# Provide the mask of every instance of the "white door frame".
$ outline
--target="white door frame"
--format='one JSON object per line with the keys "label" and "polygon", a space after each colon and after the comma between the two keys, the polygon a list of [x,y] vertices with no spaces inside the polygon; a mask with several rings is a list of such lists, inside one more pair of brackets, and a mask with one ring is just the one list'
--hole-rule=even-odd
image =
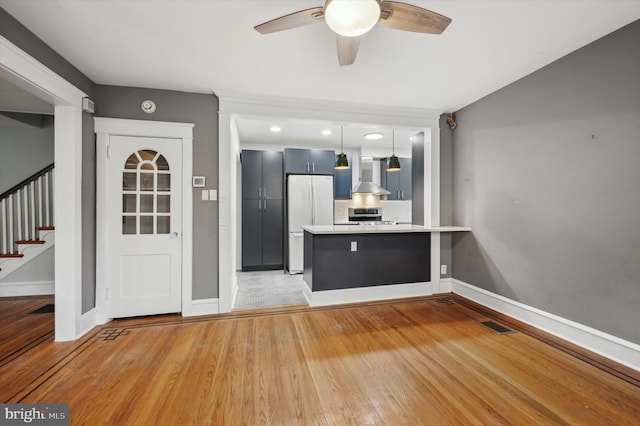
{"label": "white door frame", "polygon": [[[425,175],[424,196],[425,203],[424,220],[425,225],[439,226],[439,211],[440,207],[439,190],[439,147],[440,139],[439,116],[443,112],[429,109],[396,107],[270,96],[266,97],[221,91],[214,91],[219,98],[219,189],[219,313],[230,312],[237,290],[236,266],[237,222],[237,169],[239,150],[239,141],[235,118],[239,116],[293,118],[351,123],[389,125],[413,128],[423,128],[425,135],[425,165],[430,164],[430,173]],[[438,233],[432,233],[431,244],[431,281],[434,292],[441,292],[440,281],[440,238]]]}
{"label": "white door frame", "polygon": [[[88,96],[5,38],[0,35],[0,77],[6,80],[54,106],[54,145],[55,149],[54,216],[56,230],[55,259],[55,341],[66,341],[76,339],[94,326],[91,320],[83,321],[82,306],[82,217],[81,212],[82,174],[82,98]],[[86,313],[85,317],[91,317],[90,313]]]}
{"label": "white door frame", "polygon": [[181,139],[182,147],[182,263],[181,267],[182,289],[182,315],[189,314],[192,304],[192,239],[193,196],[192,183],[193,123],[182,123],[106,118],[94,117],[96,138],[96,210],[97,214],[96,223],[96,295],[97,323],[103,324],[109,321],[107,309],[107,293],[108,283],[106,282],[107,254],[109,238],[106,213],[107,197],[107,164],[109,139],[111,135]]}

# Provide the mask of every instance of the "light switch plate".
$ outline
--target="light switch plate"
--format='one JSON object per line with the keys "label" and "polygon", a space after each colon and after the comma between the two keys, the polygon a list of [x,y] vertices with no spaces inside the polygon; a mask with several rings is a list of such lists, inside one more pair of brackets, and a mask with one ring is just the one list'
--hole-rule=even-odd
{"label": "light switch plate", "polygon": [[205,189],[204,188],[201,192],[201,198],[204,202],[205,201],[209,200],[209,191]]}
{"label": "light switch plate", "polygon": [[357,241],[351,241],[351,250],[352,252],[356,252],[357,250]]}
{"label": "light switch plate", "polygon": [[216,189],[212,189],[210,190],[209,191],[209,200],[213,201],[217,200],[217,191]]}

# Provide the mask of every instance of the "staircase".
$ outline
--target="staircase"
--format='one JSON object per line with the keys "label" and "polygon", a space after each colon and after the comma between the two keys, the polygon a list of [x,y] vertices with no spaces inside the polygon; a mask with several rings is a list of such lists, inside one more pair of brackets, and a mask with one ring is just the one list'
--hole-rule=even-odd
{"label": "staircase", "polygon": [[54,165],[51,164],[13,187],[0,196],[0,280],[35,258],[49,248],[55,244],[53,221],[53,191]]}

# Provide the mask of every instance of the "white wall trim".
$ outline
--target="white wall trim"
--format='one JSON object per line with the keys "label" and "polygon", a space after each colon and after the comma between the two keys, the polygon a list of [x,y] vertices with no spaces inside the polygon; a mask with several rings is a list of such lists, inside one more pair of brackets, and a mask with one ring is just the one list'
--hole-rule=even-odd
{"label": "white wall trim", "polygon": [[41,99],[54,105],[66,105],[81,108],[82,104],[82,97],[88,96],[47,67],[25,52],[4,37],[0,35],[0,76]]}
{"label": "white wall trim", "polygon": [[[231,310],[234,295],[233,284],[236,272],[235,249],[237,244],[236,219],[237,215],[236,208],[237,189],[236,162],[239,146],[233,139],[235,117],[274,117],[333,121],[337,122],[388,125],[425,129],[425,143],[429,142],[426,167],[433,161],[439,162],[439,157],[431,159],[431,142],[439,143],[439,118],[441,111],[428,109],[362,104],[319,100],[250,95],[216,90],[219,101],[219,156],[219,290],[220,312],[227,312]],[[425,194],[425,203],[434,204],[430,188]],[[425,188],[440,183],[429,178],[425,183]],[[425,206],[425,211],[439,209],[439,199],[436,204],[430,207]],[[426,224],[432,224],[430,212]],[[438,257],[440,249],[439,244],[437,248]],[[439,196],[439,192],[434,192],[435,196]]]}
{"label": "white wall trim", "polygon": [[244,93],[216,90],[215,93],[221,101],[219,109],[219,113],[278,117],[299,118],[306,118],[316,120],[326,120],[324,119],[380,124],[387,124],[426,127],[432,127],[435,119],[437,129],[439,117],[442,111],[431,109],[355,103],[314,99],[294,98],[271,96],[263,96]]}
{"label": "white wall trim", "polygon": [[136,120],[100,117],[94,117],[95,127],[95,133],[100,134],[104,134],[126,136],[153,137],[178,138],[187,139],[192,138],[194,123],[188,123],[168,122],[144,120]]}
{"label": "white wall trim", "polygon": [[433,294],[432,290],[432,286],[430,282],[422,282],[418,283],[413,283],[375,286],[313,292],[306,283],[303,286],[303,294],[310,306],[322,306],[383,300],[402,298],[426,296]]}
{"label": "white wall trim", "polygon": [[439,288],[436,292],[434,288],[434,294],[446,293],[450,293],[453,292],[452,287],[453,289],[453,285],[452,278],[441,278],[439,281]]}
{"label": "white wall trim", "polygon": [[28,282],[16,282],[0,283],[0,297],[30,296],[39,295],[49,295],[54,294],[54,281],[30,281]]}
{"label": "white wall trim", "polygon": [[108,285],[106,281],[108,275],[106,263],[109,239],[106,213],[108,184],[106,180],[108,163],[107,151],[110,137],[114,135],[127,136],[170,138],[181,139],[182,149],[182,193],[182,266],[181,277],[182,281],[181,306],[183,313],[192,312],[193,272],[193,195],[191,184],[191,178],[193,171],[193,123],[182,123],[119,119],[95,117],[96,147],[96,258],[96,293],[97,323],[103,324],[109,321],[106,296]]}
{"label": "white wall trim", "polygon": [[55,261],[55,301],[56,305],[55,320],[55,341],[74,340],[82,335],[81,329],[82,255],[81,177],[82,155],[82,98],[87,96],[81,91],[5,38],[0,36],[0,77],[6,79],[22,89],[55,106],[55,124],[54,137],[56,172],[54,186],[54,212],[56,230]]}
{"label": "white wall trim", "polygon": [[188,301],[185,304],[183,299],[183,308],[182,315],[186,317],[203,315],[218,314],[219,312],[219,298],[214,298],[210,299],[203,299]]}
{"label": "white wall trim", "polygon": [[584,325],[518,302],[496,294],[456,279],[452,279],[452,289],[454,293],[542,330],[636,370],[640,371],[640,345],[633,343]]}
{"label": "white wall trim", "polygon": [[97,320],[98,310],[97,308],[93,308],[81,316],[81,330],[82,334],[84,334],[91,330],[99,324]]}

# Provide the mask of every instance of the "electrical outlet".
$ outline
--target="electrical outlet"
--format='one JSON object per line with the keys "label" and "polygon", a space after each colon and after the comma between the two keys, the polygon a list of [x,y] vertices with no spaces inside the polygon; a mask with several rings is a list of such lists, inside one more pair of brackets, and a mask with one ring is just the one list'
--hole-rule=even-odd
{"label": "electrical outlet", "polygon": [[448,265],[444,264],[442,265],[441,266],[441,275],[446,275],[447,273],[447,266]]}
{"label": "electrical outlet", "polygon": [[356,252],[357,250],[357,241],[351,241],[351,250],[352,252]]}

